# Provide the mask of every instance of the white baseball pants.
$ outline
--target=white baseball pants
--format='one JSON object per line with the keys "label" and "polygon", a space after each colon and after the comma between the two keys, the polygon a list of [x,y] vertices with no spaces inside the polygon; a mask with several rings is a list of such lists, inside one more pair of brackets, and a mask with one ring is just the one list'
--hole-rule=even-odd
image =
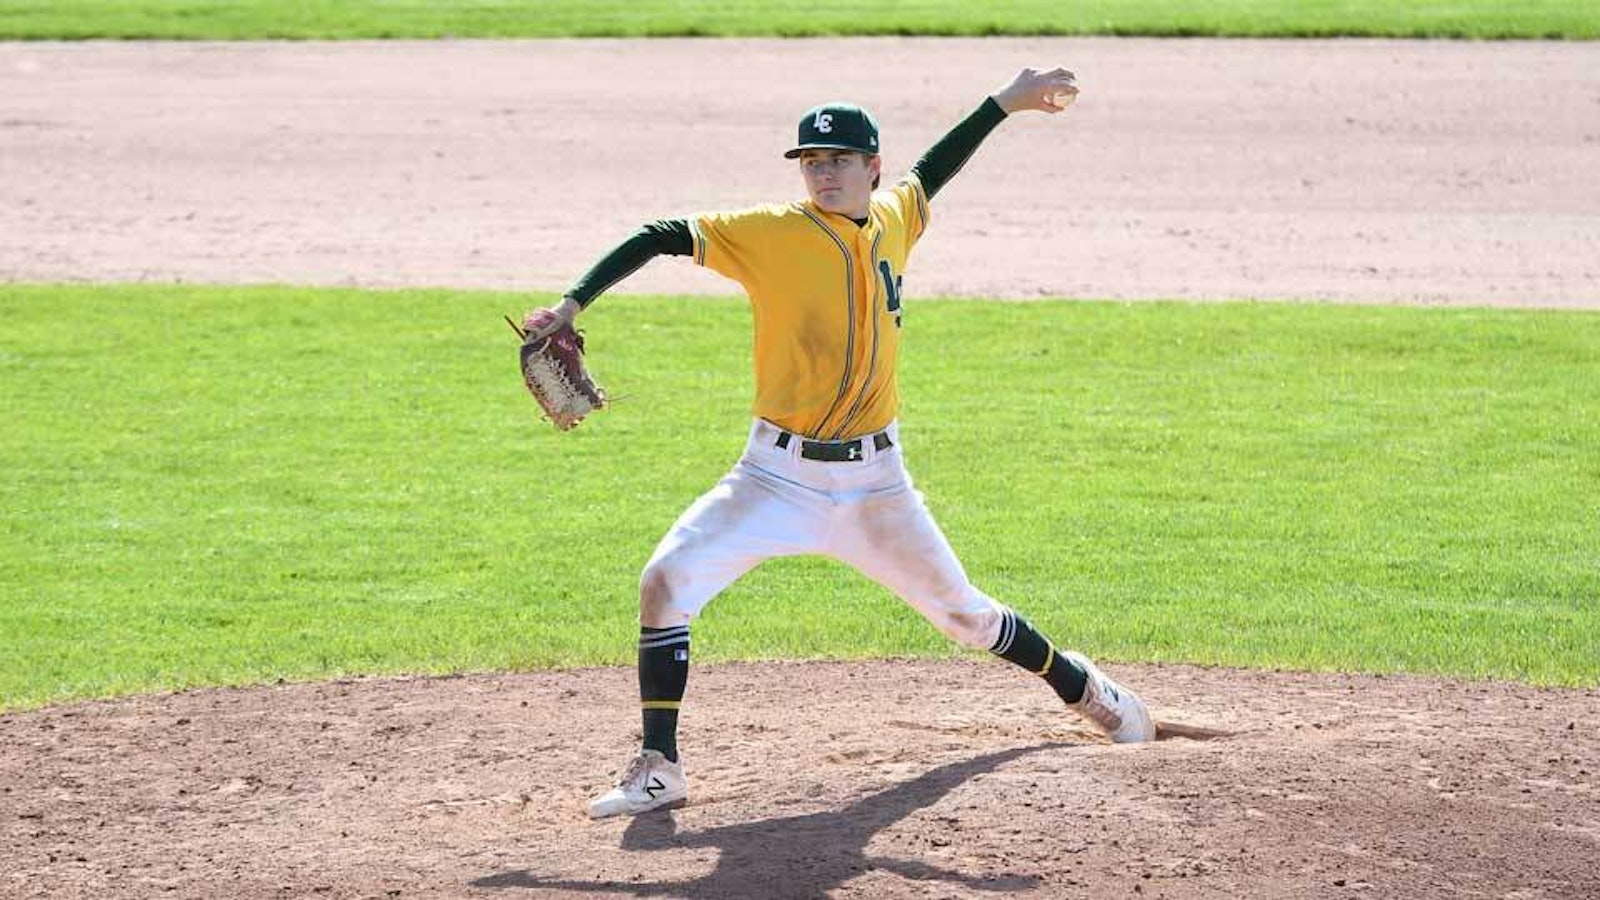
{"label": "white baseball pants", "polygon": [[860,461],[826,462],[801,458],[801,437],[795,436],[784,449],[776,445],[782,430],[759,418],[753,423],[745,452],[729,473],[680,516],[655,550],[641,577],[641,623],[652,628],[685,625],[727,586],[764,560],[779,556],[824,555],[844,562],[906,601],[946,635],[967,646],[988,650],[998,636],[1003,606],[975,588],[926,507],[903,463],[897,423],[887,429],[893,445],[879,452],[868,435]]}

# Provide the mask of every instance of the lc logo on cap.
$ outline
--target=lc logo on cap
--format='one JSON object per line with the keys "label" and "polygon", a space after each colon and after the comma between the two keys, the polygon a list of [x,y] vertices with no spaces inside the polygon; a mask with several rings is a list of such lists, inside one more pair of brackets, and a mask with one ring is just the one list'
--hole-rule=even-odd
{"label": "lc logo on cap", "polygon": [[799,122],[797,146],[786,153],[785,158],[797,158],[804,149],[844,149],[875,155],[879,153],[879,132],[877,123],[868,110],[854,104],[843,102],[830,102],[808,110]]}

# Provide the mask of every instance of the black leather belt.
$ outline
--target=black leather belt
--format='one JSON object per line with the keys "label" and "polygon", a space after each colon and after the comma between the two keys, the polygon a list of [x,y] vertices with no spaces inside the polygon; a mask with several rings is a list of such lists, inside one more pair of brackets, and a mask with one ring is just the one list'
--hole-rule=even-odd
{"label": "black leather belt", "polygon": [[[868,437],[854,440],[841,442],[829,442],[802,440],[800,454],[802,458],[817,461],[838,462],[859,461],[863,459],[865,442]],[[880,452],[894,446],[886,432],[879,432],[870,437],[874,449]],[[774,444],[781,449],[787,449],[796,435],[781,431]]]}

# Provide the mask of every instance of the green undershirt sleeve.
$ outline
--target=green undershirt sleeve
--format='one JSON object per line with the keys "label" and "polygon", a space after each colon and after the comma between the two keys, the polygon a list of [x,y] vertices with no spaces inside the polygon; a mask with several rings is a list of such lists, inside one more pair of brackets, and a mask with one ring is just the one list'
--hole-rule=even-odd
{"label": "green undershirt sleeve", "polygon": [[927,196],[930,200],[965,164],[989,134],[1007,115],[992,97],[987,97],[977,108],[930,148],[911,168],[921,182]]}
{"label": "green undershirt sleeve", "polygon": [[597,297],[659,255],[690,256],[693,251],[693,237],[688,221],[684,219],[663,219],[643,225],[625,240],[612,249],[574,283],[563,295],[573,299],[585,308]]}

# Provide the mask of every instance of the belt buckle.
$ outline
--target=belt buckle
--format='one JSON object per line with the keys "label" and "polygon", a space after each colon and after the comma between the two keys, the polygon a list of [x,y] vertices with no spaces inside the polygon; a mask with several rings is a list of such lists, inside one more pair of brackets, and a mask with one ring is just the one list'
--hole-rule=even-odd
{"label": "belt buckle", "polygon": [[833,462],[857,462],[865,459],[864,442],[860,439],[834,442],[801,440],[801,457],[814,461]]}
{"label": "belt buckle", "polygon": [[853,462],[864,460],[864,443],[862,439],[856,439],[845,442],[830,442],[821,446],[832,448],[829,452],[833,454],[843,451],[843,458],[833,455],[829,456],[829,461]]}

